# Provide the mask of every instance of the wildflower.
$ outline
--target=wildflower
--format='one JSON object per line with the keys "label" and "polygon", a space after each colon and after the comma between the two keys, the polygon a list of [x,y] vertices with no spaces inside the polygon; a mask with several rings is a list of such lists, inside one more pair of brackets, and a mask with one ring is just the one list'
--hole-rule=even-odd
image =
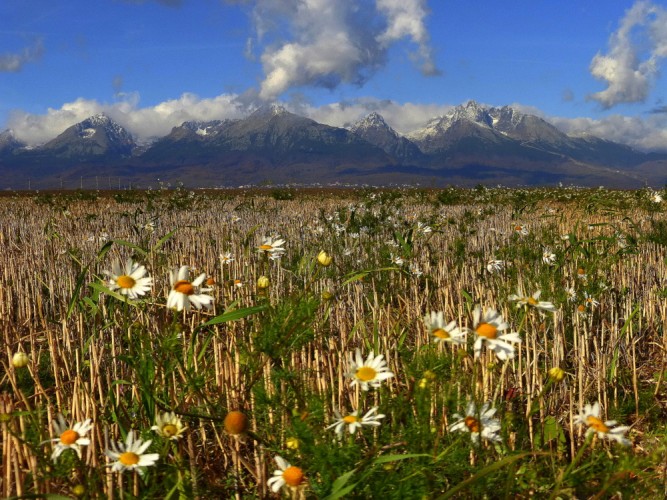
{"label": "wildflower", "polygon": [[663,199],[662,195],[658,192],[653,192],[651,195],[651,200],[655,203],[660,203],[664,200]]}
{"label": "wildflower", "polygon": [[599,438],[605,438],[609,440],[614,441],[624,446],[632,444],[624,435],[629,428],[628,426],[617,426],[617,422],[613,420],[609,421],[602,421],[600,417],[600,406],[598,402],[591,404],[587,404],[579,415],[575,416],[574,423],[588,426],[586,434],[596,433]]}
{"label": "wildflower", "polygon": [[423,273],[420,267],[415,263],[410,263],[409,268],[410,273],[414,276],[416,277],[420,277],[424,274]]}
{"label": "wildflower", "polygon": [[295,488],[299,486],[304,482],[305,478],[304,474],[301,468],[292,465],[280,456],[276,456],[275,459],[279,469],[274,471],[273,477],[270,478],[267,483],[268,485],[274,493],[278,492],[282,487],[286,485],[292,488]]}
{"label": "wildflower", "polygon": [[375,357],[371,350],[364,363],[360,349],[356,349],[355,355],[350,354],[348,377],[353,378],[350,386],[359,385],[363,391],[367,391],[371,387],[376,388],[380,386],[381,382],[394,376],[394,373],[389,370],[382,354]]}
{"label": "wildflower", "polygon": [[299,439],[295,437],[290,437],[286,439],[286,447],[291,450],[298,450],[300,447],[301,443]]}
{"label": "wildflower", "polygon": [[180,418],[172,412],[166,412],[160,415],[157,415],[156,420],[156,424],[150,429],[156,431],[161,436],[170,440],[176,440],[180,439],[187,428],[182,422]]}
{"label": "wildflower", "polygon": [[200,288],[206,277],[205,273],[200,274],[193,282],[189,281],[189,271],[187,266],[183,266],[177,271],[171,271],[170,276],[171,290],[168,297],[167,304],[167,308],[175,308],[178,312],[184,309],[188,312],[193,304],[198,310],[204,307],[209,309],[213,301],[213,297],[202,293],[211,291],[211,288]]}
{"label": "wildflower", "polygon": [[596,307],[599,306],[599,301],[596,300],[586,292],[584,292],[584,302],[586,306],[586,308],[591,308],[591,309]]}
{"label": "wildflower", "polygon": [[548,371],[549,379],[555,382],[559,382],[563,380],[565,376],[565,371],[563,370],[559,367],[553,367]]}
{"label": "wildflower", "polygon": [[112,266],[112,271],[103,271],[109,278],[109,288],[113,291],[118,290],[121,295],[125,295],[131,299],[138,299],[140,295],[144,295],[149,291],[153,281],[151,277],[146,276],[147,272],[144,266],[132,261],[132,259],[127,259],[125,265],[121,266],[120,262],[115,261]]}
{"label": "wildflower", "polygon": [[220,263],[223,265],[228,265],[232,262],[234,261],[234,257],[233,257],[231,252],[227,252],[225,253],[221,253],[219,257],[220,259]]}
{"label": "wildflower", "polygon": [[264,237],[261,244],[258,249],[261,252],[273,259],[279,258],[286,251],[283,247],[285,240],[278,238]]}
{"label": "wildflower", "polygon": [[528,235],[529,233],[527,226],[526,226],[522,224],[518,224],[514,226],[514,232],[519,235],[524,236]]}
{"label": "wildflower", "polygon": [[59,414],[56,421],[52,423],[53,429],[58,437],[45,442],[50,442],[55,443],[55,447],[50,458],[55,462],[65,449],[71,449],[75,451],[79,458],[81,458],[81,446],[86,446],[90,444],[90,439],[84,436],[93,428],[91,419],[86,419],[85,421],[76,423],[70,428],[65,421],[63,415]]}
{"label": "wildflower", "polygon": [[324,251],[320,251],[317,257],[317,260],[320,265],[324,267],[327,267],[331,265],[333,259],[331,255]]}
{"label": "wildflower", "polygon": [[432,228],[429,226],[421,222],[418,222],[417,225],[417,230],[422,233],[424,234],[428,234],[432,232]]}
{"label": "wildflower", "polygon": [[29,363],[30,359],[28,355],[22,351],[20,351],[15,353],[12,357],[12,365],[17,369],[26,367]]}
{"label": "wildflower", "polygon": [[362,418],[358,416],[360,410],[356,410],[350,414],[343,416],[337,411],[333,410],[338,420],[333,424],[329,425],[326,429],[336,428],[334,429],[339,439],[342,439],[346,425],[350,434],[355,434],[356,430],[362,428],[362,426],[379,426],[380,424],[379,420],[383,419],[386,415],[382,414],[377,414],[378,407],[376,406],[368,411]]}
{"label": "wildflower", "polygon": [[393,265],[402,266],[404,263],[404,259],[403,259],[399,256],[395,256],[392,254],[390,254],[390,259]]}
{"label": "wildflower", "polygon": [[234,279],[231,283],[232,284],[234,288],[243,288],[244,284],[242,280],[238,279]]}
{"label": "wildflower", "polygon": [[551,248],[547,247],[546,246],[543,250],[542,259],[543,263],[547,265],[552,266],[556,263],[556,258],[557,260],[556,254],[551,251]]}
{"label": "wildflower", "polygon": [[565,291],[569,302],[576,302],[577,298],[577,293],[574,287],[569,287],[565,289]]}
{"label": "wildflower", "polygon": [[487,262],[487,264],[486,268],[488,272],[493,274],[494,273],[502,271],[503,268],[505,264],[505,262],[501,260],[492,259]]}
{"label": "wildflower", "polygon": [[448,428],[452,432],[471,432],[471,440],[475,443],[479,443],[480,436],[488,441],[497,442],[503,441],[501,437],[498,433],[501,428],[500,422],[497,418],[493,418],[496,412],[496,408],[490,408],[490,403],[487,402],[478,410],[474,402],[469,402],[467,406],[465,415],[461,415],[457,413],[452,416],[458,420]]}
{"label": "wildflower", "polygon": [[465,332],[458,328],[456,321],[452,321],[447,324],[444,323],[443,312],[439,311],[440,312],[432,312],[423,319],[430,334],[433,335],[435,342],[448,342],[457,344],[461,344],[465,343]]}
{"label": "wildflower", "polygon": [[247,430],[248,424],[248,418],[243,412],[236,410],[229,412],[226,416],[224,420],[224,426],[226,431],[231,435],[238,435],[242,434]]}
{"label": "wildflower", "polygon": [[580,267],[580,268],[577,269],[577,278],[582,280],[586,280],[587,278],[587,274],[585,269]]}
{"label": "wildflower", "polygon": [[518,332],[513,332],[502,334],[498,333],[509,328],[509,324],[503,320],[502,316],[494,309],[490,308],[485,310],[483,315],[481,306],[477,305],[473,312],[473,320],[474,318],[473,330],[476,336],[474,347],[475,358],[478,358],[484,341],[490,349],[494,351],[497,357],[501,360],[513,359],[515,355],[515,350],[511,343],[520,343],[521,341]]}
{"label": "wildflower", "polygon": [[265,276],[260,276],[257,281],[257,285],[256,285],[258,289],[263,290],[269,288],[270,284],[270,280],[269,278]]}
{"label": "wildflower", "polygon": [[112,471],[117,471],[136,470],[141,474],[145,473],[145,468],[154,465],[159,458],[159,454],[155,453],[146,454],[144,453],[152,443],[152,440],[144,441],[140,438],[134,438],[134,431],[129,431],[124,442],[111,442],[111,447],[104,452],[111,459],[115,461],[107,466],[112,466]]}
{"label": "wildflower", "polygon": [[517,307],[528,306],[533,307],[541,311],[545,311],[554,312],[557,310],[553,303],[545,301],[539,301],[539,298],[542,292],[538,290],[529,297],[525,296],[525,295],[522,289],[518,289],[518,294],[513,294],[509,296],[509,301],[517,301]]}

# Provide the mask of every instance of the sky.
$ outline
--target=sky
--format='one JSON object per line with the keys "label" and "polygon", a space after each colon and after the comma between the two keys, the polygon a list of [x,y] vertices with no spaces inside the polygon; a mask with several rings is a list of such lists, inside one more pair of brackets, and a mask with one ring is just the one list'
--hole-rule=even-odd
{"label": "sky", "polygon": [[141,142],[165,135],[184,121],[241,118],[264,103],[278,102],[297,113],[334,126],[346,126],[376,110],[401,134],[422,128],[428,121],[471,99],[489,106],[512,105],[525,112],[541,116],[568,133],[590,133],[644,150],[667,150],[667,0],[516,0],[512,2],[431,0],[4,0],[0,1],[0,130],[11,129],[16,137],[32,145],[43,143],[90,115],[105,113],[130,131]]}

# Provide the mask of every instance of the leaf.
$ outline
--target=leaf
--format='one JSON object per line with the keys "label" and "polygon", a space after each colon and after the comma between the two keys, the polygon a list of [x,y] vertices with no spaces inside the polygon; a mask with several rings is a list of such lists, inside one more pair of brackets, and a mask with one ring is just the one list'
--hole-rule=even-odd
{"label": "leaf", "polygon": [[256,313],[261,312],[267,309],[269,305],[259,305],[246,308],[229,311],[225,311],[225,312],[202,324],[201,326],[208,326],[241,319]]}
{"label": "leaf", "polygon": [[87,276],[89,265],[86,265],[83,269],[79,275],[71,298],[68,307],[66,314],[66,318],[69,318],[80,295],[80,293],[83,283]]}
{"label": "leaf", "polygon": [[111,290],[100,283],[96,282],[91,282],[93,283],[89,283],[89,287],[99,292],[110,296],[115,298],[120,301],[124,302],[136,308],[140,302],[136,301],[129,300],[127,297],[120,294],[116,292]]}
{"label": "leaf", "polygon": [[487,475],[505,467],[528,456],[543,455],[550,455],[549,453],[531,452],[525,452],[517,455],[509,456],[482,469],[474,475],[463,481],[452,488],[438,498],[438,500],[444,500],[452,497],[474,483],[478,480]]}
{"label": "leaf", "polygon": [[115,239],[112,241],[120,245],[125,246],[134,250],[138,252],[142,255],[147,255],[148,253],[145,249],[135,244],[125,240],[119,239]]}
{"label": "leaf", "polygon": [[332,490],[330,494],[324,500],[334,500],[342,497],[350,492],[354,489],[358,483],[354,483],[346,487],[345,486],[349,480],[354,474],[356,472],[356,468],[352,470],[347,472],[337,478],[334,482],[332,486]]}

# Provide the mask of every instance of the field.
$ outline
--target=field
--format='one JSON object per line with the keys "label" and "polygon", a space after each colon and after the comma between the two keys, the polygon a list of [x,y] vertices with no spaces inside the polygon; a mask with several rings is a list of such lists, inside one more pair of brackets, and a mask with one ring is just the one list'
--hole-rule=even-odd
{"label": "field", "polygon": [[414,189],[203,191],[176,190],[7,194],[0,198],[0,321],[4,346],[0,376],[1,475],[0,496],[11,498],[553,498],[664,498],[667,493],[667,261],[667,226],[665,192],[568,189],[477,189],[418,190]]}

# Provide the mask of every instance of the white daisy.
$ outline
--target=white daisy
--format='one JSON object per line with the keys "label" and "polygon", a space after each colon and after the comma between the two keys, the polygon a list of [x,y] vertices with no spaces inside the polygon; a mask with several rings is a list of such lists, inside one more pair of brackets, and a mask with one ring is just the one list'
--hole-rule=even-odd
{"label": "white daisy", "polygon": [[514,232],[519,235],[524,236],[528,235],[529,233],[527,226],[526,226],[522,224],[516,224],[514,227]]}
{"label": "white daisy", "polygon": [[445,323],[442,310],[437,312],[432,312],[424,317],[424,322],[429,332],[434,338],[434,342],[447,342],[457,344],[465,344],[465,331],[459,329],[456,323],[454,320],[445,325]]}
{"label": "white daisy", "polygon": [[597,433],[597,436],[602,439],[605,438],[609,440],[614,441],[624,446],[632,444],[624,435],[629,428],[628,426],[617,426],[617,422],[613,420],[607,421],[602,421],[600,417],[600,406],[598,402],[591,404],[587,404],[579,415],[575,416],[574,421],[576,424],[589,426],[585,434]]}
{"label": "white daisy", "polygon": [[553,303],[545,301],[538,301],[542,291],[538,290],[529,297],[525,295],[524,289],[518,288],[518,294],[513,294],[509,296],[509,301],[517,301],[517,307],[527,306],[528,307],[533,307],[542,311],[556,312],[557,310]]}
{"label": "white daisy", "polygon": [[148,449],[152,442],[151,440],[143,441],[139,438],[134,438],[134,431],[129,431],[124,442],[111,442],[111,447],[105,451],[105,455],[115,462],[107,465],[112,467],[112,471],[117,471],[136,470],[141,474],[145,473],[145,468],[151,466],[155,465],[160,456],[156,453],[147,454],[143,453]]}
{"label": "white daisy", "polygon": [[227,252],[225,253],[221,253],[219,257],[220,258],[220,262],[222,265],[231,264],[234,260],[234,258],[231,252]]}
{"label": "white daisy", "polygon": [[283,245],[285,244],[285,240],[280,238],[264,237],[261,244],[258,248],[259,251],[264,253],[273,258],[279,258],[286,251]]}
{"label": "white daisy", "polygon": [[515,348],[510,344],[522,342],[517,332],[513,332],[502,334],[498,333],[509,328],[509,324],[503,320],[502,316],[494,309],[490,308],[485,310],[483,315],[481,306],[477,305],[473,312],[473,330],[476,336],[474,347],[475,358],[479,357],[483,343],[486,343],[489,349],[495,352],[496,356],[501,360],[513,359],[515,355]]}
{"label": "white daisy", "polygon": [[189,281],[189,271],[187,266],[182,266],[179,270],[175,270],[170,273],[171,290],[168,297],[167,303],[167,307],[180,311],[184,309],[188,312],[193,304],[198,310],[204,307],[208,309],[212,306],[213,297],[202,293],[211,291],[211,288],[200,288],[206,278],[206,274],[202,272],[193,282]]}
{"label": "white daisy", "polygon": [[170,440],[176,440],[180,439],[187,428],[182,422],[180,418],[173,412],[165,412],[156,416],[156,424],[150,428],[156,432],[161,436]]}
{"label": "white daisy", "polygon": [[550,266],[553,266],[556,262],[557,257],[555,253],[552,252],[551,248],[547,247],[546,246],[543,250],[542,259],[543,263]]}
{"label": "white daisy", "polygon": [[496,412],[496,408],[490,408],[490,403],[487,402],[478,410],[474,402],[469,402],[467,406],[465,415],[461,415],[457,413],[453,415],[453,419],[459,419],[449,427],[450,432],[470,432],[472,442],[479,443],[480,436],[485,439],[494,442],[499,442],[503,440],[499,434],[501,427],[499,419],[493,418]]}
{"label": "white daisy", "polygon": [[358,416],[360,410],[356,410],[350,414],[343,416],[336,410],[333,410],[338,420],[333,424],[329,425],[326,429],[336,428],[334,429],[339,439],[342,439],[346,425],[350,434],[355,434],[356,430],[362,428],[362,426],[378,426],[382,424],[378,421],[386,417],[384,414],[377,414],[378,406],[372,408],[362,417]]}
{"label": "white daisy", "polygon": [[356,349],[355,355],[350,354],[348,374],[348,377],[352,378],[351,386],[358,385],[366,392],[371,387],[376,388],[380,386],[382,381],[393,377],[394,373],[389,370],[383,355],[374,356],[374,353],[371,351],[364,362],[360,349]]}
{"label": "white daisy", "polygon": [[503,267],[504,267],[505,263],[504,261],[495,259],[492,259],[487,262],[487,264],[486,268],[488,272],[493,274],[494,273],[502,271]]}
{"label": "white daisy", "polygon": [[91,418],[84,421],[75,423],[71,428],[67,425],[62,414],[58,414],[57,420],[53,421],[52,425],[55,433],[58,437],[45,442],[51,442],[56,444],[51,456],[52,460],[55,462],[62,452],[68,449],[74,450],[81,459],[81,446],[86,446],[90,444],[90,439],[85,436],[93,427]]}
{"label": "white daisy", "polygon": [[304,483],[305,477],[301,468],[292,465],[280,456],[276,456],[275,459],[279,469],[274,471],[273,477],[269,478],[267,482],[268,486],[271,488],[272,492],[277,493],[282,487],[286,485],[292,488],[296,488]]}
{"label": "white daisy", "polygon": [[112,264],[112,271],[103,271],[109,277],[109,288],[113,291],[118,290],[120,294],[125,295],[131,299],[138,299],[140,295],[145,295],[150,289],[153,282],[151,277],[146,276],[147,272],[144,266],[132,261],[132,259],[128,259],[123,267],[118,260]]}

